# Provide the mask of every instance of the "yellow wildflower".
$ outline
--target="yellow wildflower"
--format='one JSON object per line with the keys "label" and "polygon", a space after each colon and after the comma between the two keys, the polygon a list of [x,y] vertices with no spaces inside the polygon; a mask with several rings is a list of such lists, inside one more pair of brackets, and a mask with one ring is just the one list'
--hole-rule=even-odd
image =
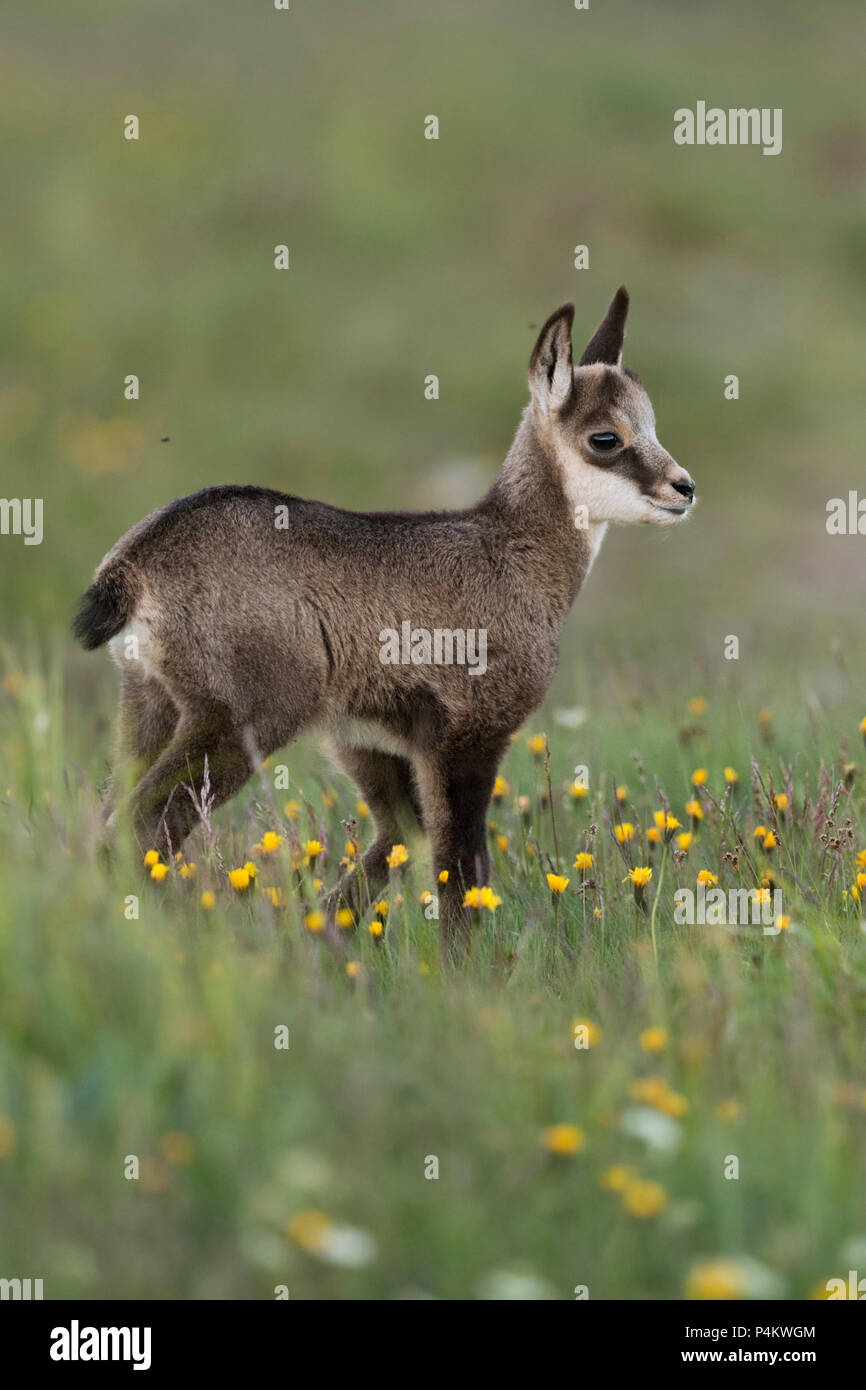
{"label": "yellow wildflower", "polygon": [[623,1191],[623,1203],[629,1214],[639,1219],[648,1219],[656,1216],[668,1205],[668,1195],[663,1186],[657,1182],[637,1179],[626,1185]]}
{"label": "yellow wildflower", "polygon": [[667,1090],[659,1102],[659,1108],[664,1114],[679,1119],[689,1111],[689,1103],[687,1098],[671,1090]]}
{"label": "yellow wildflower", "polygon": [[651,1076],[645,1078],[641,1078],[632,1083],[629,1089],[630,1096],[643,1104],[659,1108],[670,1092],[669,1084],[666,1079],[660,1076]]}
{"label": "yellow wildflower", "polygon": [[602,1030],[599,1025],[587,1019],[574,1019],[571,1024],[571,1034],[576,1046],[580,1043],[579,1051],[583,1048],[590,1049],[600,1043],[602,1039]]}
{"label": "yellow wildflower", "polygon": [[600,1185],[607,1191],[622,1192],[629,1183],[633,1181],[636,1175],[633,1169],[626,1165],[614,1165],[604,1171],[600,1179]]}
{"label": "yellow wildflower", "polygon": [[656,1055],[664,1051],[668,1044],[669,1039],[667,1031],[659,1026],[651,1026],[641,1032],[640,1037],[640,1044],[643,1050],[651,1054]]}
{"label": "yellow wildflower", "polygon": [[627,876],[635,887],[642,888],[646,886],[652,879],[652,868],[648,866],[637,866],[629,870]]}
{"label": "yellow wildflower", "polygon": [[541,1137],[542,1144],[548,1151],[559,1156],[571,1156],[581,1151],[585,1145],[585,1134],[577,1125],[565,1123],[559,1123],[550,1126],[543,1131]]}
{"label": "yellow wildflower", "polygon": [[744,1273],[737,1261],[723,1258],[698,1262],[690,1271],[685,1282],[685,1296],[689,1299],[707,1301],[742,1299],[746,1297],[747,1281]]}
{"label": "yellow wildflower", "polygon": [[325,1248],[333,1231],[333,1224],[324,1212],[314,1209],[309,1209],[297,1213],[287,1224],[286,1233],[301,1249],[310,1254],[315,1254]]}

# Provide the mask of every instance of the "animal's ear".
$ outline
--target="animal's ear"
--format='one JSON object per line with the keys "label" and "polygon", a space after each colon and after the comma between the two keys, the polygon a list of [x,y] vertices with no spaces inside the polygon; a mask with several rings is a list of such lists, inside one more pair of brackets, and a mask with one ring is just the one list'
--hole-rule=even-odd
{"label": "animal's ear", "polygon": [[598,363],[617,365],[621,364],[626,319],[629,306],[629,297],[625,287],[621,286],[615,294],[601,323],[581,356],[579,365],[583,366]]}
{"label": "animal's ear", "polygon": [[528,376],[531,393],[536,404],[545,412],[551,407],[558,408],[566,401],[573,387],[573,367],[571,334],[574,315],[574,304],[568,303],[558,308],[547,320],[542,328],[530,359]]}

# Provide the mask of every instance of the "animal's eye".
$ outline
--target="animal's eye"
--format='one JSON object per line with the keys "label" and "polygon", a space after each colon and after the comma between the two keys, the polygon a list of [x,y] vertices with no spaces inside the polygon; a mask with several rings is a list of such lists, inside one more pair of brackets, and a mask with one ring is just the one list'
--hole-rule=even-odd
{"label": "animal's eye", "polygon": [[594,433],[589,437],[589,441],[593,449],[603,453],[611,451],[619,446],[621,442],[618,435],[615,432],[604,432]]}

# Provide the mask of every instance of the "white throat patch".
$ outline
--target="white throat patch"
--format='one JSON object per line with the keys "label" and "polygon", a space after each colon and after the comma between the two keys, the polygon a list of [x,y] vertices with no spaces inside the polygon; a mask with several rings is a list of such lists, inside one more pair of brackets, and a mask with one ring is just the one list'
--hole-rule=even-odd
{"label": "white throat patch", "polygon": [[651,519],[653,509],[651,503],[640,494],[632,481],[614,472],[587,463],[579,452],[570,450],[557,450],[557,462],[560,469],[564,490],[578,526],[588,523],[638,523]]}

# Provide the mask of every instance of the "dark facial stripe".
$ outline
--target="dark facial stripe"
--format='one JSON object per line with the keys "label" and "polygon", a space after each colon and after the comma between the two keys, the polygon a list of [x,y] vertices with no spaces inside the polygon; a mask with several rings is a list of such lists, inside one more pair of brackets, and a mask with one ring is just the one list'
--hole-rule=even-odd
{"label": "dark facial stripe", "polygon": [[627,448],[618,454],[611,470],[633,482],[641,493],[649,491],[654,485],[656,481],[656,476],[653,470],[634,448]]}

